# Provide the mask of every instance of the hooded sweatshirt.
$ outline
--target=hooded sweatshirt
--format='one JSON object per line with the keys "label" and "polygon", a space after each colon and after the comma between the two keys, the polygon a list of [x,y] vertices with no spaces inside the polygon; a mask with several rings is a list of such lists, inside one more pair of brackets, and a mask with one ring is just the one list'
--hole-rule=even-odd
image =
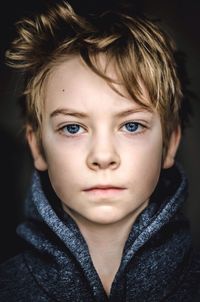
{"label": "hooded sweatshirt", "polygon": [[33,175],[30,193],[27,200],[27,220],[17,228],[17,234],[27,242],[27,249],[22,253],[4,263],[1,267],[0,278],[0,302],[7,302],[17,301],[24,302],[49,302],[53,301],[66,302],[155,302],[161,301],[176,302],[200,302],[200,258],[193,248],[188,223],[182,212],[182,206],[187,194],[187,181],[180,165],[176,165],[171,169],[162,171],[159,182],[155,191],[150,198],[149,204],[138,217],[133,225],[125,245],[120,265],[112,284],[110,295],[106,295],[100,279],[93,265],[87,244],[74,220],[62,210],[60,202],[53,191],[49,190],[49,181],[47,175],[35,171]]}

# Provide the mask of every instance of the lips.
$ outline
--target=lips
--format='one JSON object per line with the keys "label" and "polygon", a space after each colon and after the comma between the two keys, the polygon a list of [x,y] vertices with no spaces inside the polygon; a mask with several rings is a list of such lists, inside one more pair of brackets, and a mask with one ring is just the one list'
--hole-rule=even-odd
{"label": "lips", "polygon": [[119,187],[111,185],[95,185],[97,186],[90,187],[84,190],[84,191],[99,190],[103,190],[116,189],[120,189],[118,190],[122,189],[126,189],[122,187]]}
{"label": "lips", "polygon": [[111,185],[99,185],[95,186],[88,188],[84,190],[86,194],[89,194],[89,196],[105,198],[112,198],[116,197],[125,190],[125,188],[113,186]]}

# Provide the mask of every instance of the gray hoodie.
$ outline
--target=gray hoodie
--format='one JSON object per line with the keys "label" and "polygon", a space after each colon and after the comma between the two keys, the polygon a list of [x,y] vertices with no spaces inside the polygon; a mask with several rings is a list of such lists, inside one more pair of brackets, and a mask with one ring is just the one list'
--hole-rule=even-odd
{"label": "gray hoodie", "polygon": [[119,302],[156,302],[160,301],[177,302],[196,302],[200,301],[200,259],[199,255],[193,250],[188,223],[183,214],[181,209],[187,194],[187,183],[184,173],[179,165],[175,165],[172,169],[162,171],[158,185],[151,198],[149,205],[139,216],[133,226],[125,245],[121,262],[119,269],[114,279],[109,298],[106,294],[99,277],[93,265],[86,243],[75,222],[61,209],[60,202],[51,188],[46,173],[39,173],[35,171],[33,175],[31,189],[27,201],[27,220],[17,228],[17,234],[27,242],[27,249],[22,253],[4,263],[1,267],[0,276],[0,302],[7,302],[17,301],[24,302],[48,302],[52,301],[75,302],[102,302],[106,301]]}

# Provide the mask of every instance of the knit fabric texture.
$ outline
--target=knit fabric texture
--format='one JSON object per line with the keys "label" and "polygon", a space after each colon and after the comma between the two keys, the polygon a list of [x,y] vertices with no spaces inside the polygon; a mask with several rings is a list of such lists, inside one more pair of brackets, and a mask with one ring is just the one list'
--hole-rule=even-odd
{"label": "knit fabric texture", "polygon": [[134,302],[157,302],[161,301],[176,302],[189,302],[200,301],[200,256],[193,248],[188,222],[182,212],[182,207],[187,194],[187,180],[181,167],[177,164],[171,169],[162,171],[158,185],[150,200],[148,207],[139,215],[133,226],[125,245],[119,269],[113,281],[109,298],[106,294],[92,262],[86,242],[73,219],[62,210],[60,202],[51,188],[46,174],[34,171],[30,190],[26,204],[27,220],[17,228],[17,234],[27,242],[27,249],[22,253],[4,263],[1,267],[0,274],[0,302],[7,302],[17,301],[24,302],[49,302],[53,301],[66,302]]}

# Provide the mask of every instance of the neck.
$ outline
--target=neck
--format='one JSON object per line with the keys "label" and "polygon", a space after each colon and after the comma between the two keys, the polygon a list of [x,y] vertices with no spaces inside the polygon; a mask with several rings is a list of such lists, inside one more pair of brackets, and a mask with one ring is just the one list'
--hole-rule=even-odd
{"label": "neck", "polygon": [[103,286],[108,296],[109,295],[112,283],[117,272],[119,268],[122,257],[124,247],[129,234],[133,224],[141,211],[147,206],[148,202],[147,201],[133,216],[133,213],[127,216],[121,220],[114,223],[106,224],[100,224],[89,221],[82,217],[78,217],[73,215],[73,213],[65,208],[66,211],[73,217],[77,224],[88,246],[92,261],[95,268],[101,280]]}
{"label": "neck", "polygon": [[86,228],[82,226],[81,231],[88,245],[89,250],[92,260],[94,266],[100,278],[105,291],[109,297],[110,292],[112,283],[117,272],[118,271],[122,256],[124,247],[132,226],[132,222],[130,221],[125,224],[112,225],[108,225],[99,227],[97,226],[92,228]]}

